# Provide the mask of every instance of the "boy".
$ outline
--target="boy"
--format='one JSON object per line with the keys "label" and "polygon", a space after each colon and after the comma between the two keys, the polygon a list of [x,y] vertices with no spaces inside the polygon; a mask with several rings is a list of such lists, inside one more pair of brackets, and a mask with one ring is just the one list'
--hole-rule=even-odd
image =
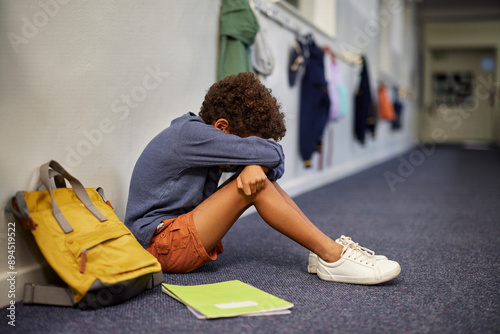
{"label": "boy", "polygon": [[[221,240],[235,222],[248,207],[255,206],[261,217],[273,228],[310,250],[309,272],[316,272],[321,279],[340,282],[360,284],[378,284],[394,278],[401,272],[399,264],[362,247],[343,236],[336,242],[325,235],[308,219],[276,182],[284,173],[284,156],[281,146],[275,142],[285,135],[284,116],[276,100],[251,72],[247,72],[228,77],[212,85],[205,97],[199,116],[189,113],[177,118],[148,144],[138,160],[133,173],[130,188],[125,223],[144,247],[158,259],[164,272],[189,272],[216,258],[223,251]],[[221,172],[228,168],[237,169],[236,174],[217,190]]]}

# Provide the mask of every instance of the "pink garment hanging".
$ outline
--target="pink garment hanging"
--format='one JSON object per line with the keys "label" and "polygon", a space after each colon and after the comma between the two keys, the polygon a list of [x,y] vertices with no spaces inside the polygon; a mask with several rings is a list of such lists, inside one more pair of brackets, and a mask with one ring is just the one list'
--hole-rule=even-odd
{"label": "pink garment hanging", "polygon": [[325,77],[328,83],[328,92],[330,99],[330,104],[329,121],[339,121],[347,112],[347,100],[345,95],[345,88],[342,81],[341,71],[338,63],[335,58],[334,54],[329,48],[325,47],[325,54],[329,54],[329,56],[325,57]]}

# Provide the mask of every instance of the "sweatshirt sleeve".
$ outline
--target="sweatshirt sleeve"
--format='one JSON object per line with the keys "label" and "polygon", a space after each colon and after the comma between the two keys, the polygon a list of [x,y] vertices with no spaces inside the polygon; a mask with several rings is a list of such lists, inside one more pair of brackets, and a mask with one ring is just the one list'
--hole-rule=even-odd
{"label": "sweatshirt sleeve", "polygon": [[268,177],[272,180],[277,180],[284,174],[284,155],[281,145],[271,140],[261,138],[254,136],[243,138],[235,135],[227,134],[211,126],[199,121],[195,117],[193,120],[186,122],[179,128],[178,139],[178,145],[176,145],[175,150],[180,160],[184,161],[186,168],[226,165],[235,165],[239,166],[252,165],[260,165],[269,169]]}

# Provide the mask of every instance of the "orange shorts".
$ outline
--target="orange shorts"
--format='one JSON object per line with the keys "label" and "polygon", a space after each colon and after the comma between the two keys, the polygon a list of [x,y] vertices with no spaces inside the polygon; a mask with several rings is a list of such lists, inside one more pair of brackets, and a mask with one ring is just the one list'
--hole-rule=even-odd
{"label": "orange shorts", "polygon": [[223,248],[221,242],[211,251],[207,253],[197,234],[193,219],[192,211],[175,218],[162,221],[164,226],[156,230],[151,240],[146,249],[150,253],[157,258],[161,265],[163,272],[180,273],[185,273],[196,269],[208,262],[215,260],[218,254],[223,253]]}

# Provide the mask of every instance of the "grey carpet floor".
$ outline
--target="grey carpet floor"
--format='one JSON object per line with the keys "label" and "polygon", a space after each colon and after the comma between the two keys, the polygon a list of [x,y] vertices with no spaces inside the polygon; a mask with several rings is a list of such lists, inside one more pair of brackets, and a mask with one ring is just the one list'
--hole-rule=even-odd
{"label": "grey carpet floor", "polygon": [[395,280],[376,286],[363,286],[324,282],[306,271],[308,252],[270,228],[255,214],[241,218],[223,240],[225,251],[216,261],[188,274],[165,274],[165,281],[174,284],[192,285],[238,279],[294,303],[291,315],[211,320],[198,320],[181,304],[169,298],[156,288],[120,305],[94,311],[81,311],[69,308],[16,304],[16,329],[8,326],[5,308],[0,319],[0,332],[37,333],[500,333],[500,152],[496,150],[466,150],[453,147],[440,147],[427,154],[417,148],[396,159],[297,197],[296,201],[311,220],[330,236],[348,235],[360,244],[400,262],[403,272]]}

